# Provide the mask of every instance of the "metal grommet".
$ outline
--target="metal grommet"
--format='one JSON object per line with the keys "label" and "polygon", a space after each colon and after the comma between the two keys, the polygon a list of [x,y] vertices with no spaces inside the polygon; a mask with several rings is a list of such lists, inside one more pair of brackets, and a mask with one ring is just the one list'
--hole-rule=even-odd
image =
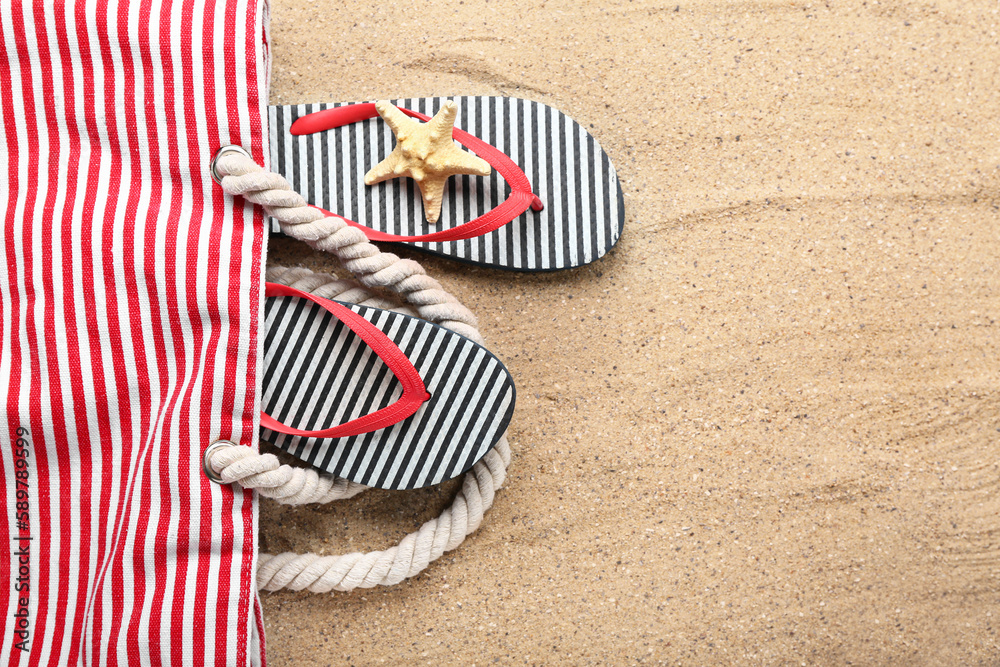
{"label": "metal grommet", "polygon": [[207,447],[203,456],[203,471],[206,476],[211,481],[218,484],[225,484],[225,482],[218,473],[217,474],[210,464],[211,456],[220,449],[228,447],[238,446],[237,444],[227,440],[217,440]]}
{"label": "metal grommet", "polygon": [[219,158],[229,153],[238,153],[252,160],[250,153],[240,146],[236,145],[225,145],[220,148],[213,157],[210,167],[210,172],[213,179],[216,183],[221,184],[222,177],[217,173],[216,165]]}

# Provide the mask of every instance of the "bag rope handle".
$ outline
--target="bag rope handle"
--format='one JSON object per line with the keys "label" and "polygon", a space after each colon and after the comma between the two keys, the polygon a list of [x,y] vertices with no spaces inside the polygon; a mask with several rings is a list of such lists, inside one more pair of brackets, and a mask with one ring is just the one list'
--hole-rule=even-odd
{"label": "bag rope handle", "polygon": [[248,201],[262,206],[267,214],[278,221],[282,233],[305,242],[312,248],[331,253],[367,288],[385,289],[398,293],[404,301],[415,308],[419,317],[450,329],[482,345],[483,339],[478,331],[476,317],[454,297],[444,290],[440,283],[427,275],[422,266],[414,260],[402,259],[391,253],[381,251],[371,243],[360,229],[350,226],[340,217],[330,216],[308,204],[280,174],[264,171],[242,148],[229,146],[221,148],[212,163],[212,173],[227,194],[241,196]]}
{"label": "bag rope handle", "polygon": [[[268,268],[267,281],[281,283],[326,298],[385,308],[394,304],[369,290],[381,288],[396,292],[409,307],[392,309],[413,314],[452,330],[482,344],[473,314],[416,263],[378,250],[362,232],[309,206],[280,175],[265,171],[239,147],[223,147],[212,162],[212,173],[227,194],[240,196],[264,207],[265,212],[278,221],[282,232],[320,250],[332,252],[362,285],[301,269]],[[259,590],[309,590],[317,593],[396,584],[417,574],[444,553],[457,547],[478,527],[504,481],[512,457],[505,433],[491,450],[465,474],[461,489],[450,507],[393,546],[383,551],[326,556],[310,553],[258,554],[257,585]],[[369,487],[309,469],[280,464],[274,454],[260,454],[247,447],[229,446],[207,452],[205,464],[224,483],[237,483],[284,504],[327,502],[354,497]]]}

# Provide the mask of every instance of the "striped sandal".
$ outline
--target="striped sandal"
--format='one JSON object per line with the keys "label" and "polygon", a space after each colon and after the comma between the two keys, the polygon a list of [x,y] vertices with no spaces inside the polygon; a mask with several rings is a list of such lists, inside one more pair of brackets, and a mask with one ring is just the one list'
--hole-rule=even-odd
{"label": "striped sandal", "polygon": [[[413,315],[462,336],[453,342],[478,355],[478,347],[468,347],[464,339],[483,344],[474,315],[415,262],[377,249],[360,230],[307,204],[281,175],[264,170],[242,147],[225,145],[216,152],[209,171],[225,193],[263,207],[265,212],[315,249],[331,253],[354,280],[313,273],[303,268],[268,267],[266,281],[348,304],[353,313],[370,315],[373,308],[390,309]],[[504,432],[492,446],[478,445],[486,452],[465,474],[451,506],[393,546],[382,551],[336,555],[307,553],[258,554],[258,588],[271,591],[285,588],[323,592],[395,584],[424,570],[429,564],[455,548],[479,526],[505,480],[512,453]],[[366,485],[308,467],[281,464],[275,456],[219,440],[204,450],[203,467],[207,478],[222,484],[234,483],[284,504],[302,505],[350,498],[366,490]],[[265,299],[265,323],[277,324],[279,308],[303,307],[310,309],[314,317],[326,315],[301,304],[302,297],[279,296]],[[425,393],[411,388],[411,395],[420,398],[429,392],[433,401],[437,385],[433,377],[421,374],[422,361],[409,359],[424,383]],[[287,418],[279,397],[264,395],[262,402],[272,417]],[[308,335],[297,351],[285,343],[283,357],[292,363],[311,348]],[[281,442],[294,444],[296,436],[265,431]],[[272,326],[264,330],[264,337],[272,336],[272,345],[284,335]],[[340,340],[341,333],[318,324],[323,336]],[[495,430],[503,431],[511,406],[503,404],[503,416]],[[355,413],[344,408],[341,412],[349,422]],[[430,475],[412,480],[414,485],[426,482]],[[408,343],[399,337],[397,346],[405,350]],[[350,340],[339,346],[350,353]],[[449,438],[457,435],[455,430],[442,435]],[[383,332],[392,340],[394,335],[391,329]],[[323,396],[313,389],[317,400]]]}
{"label": "striped sandal", "polygon": [[[447,179],[440,218],[434,229],[425,220],[422,193],[411,178],[394,178],[369,187],[362,176],[392,153],[396,139],[391,127],[379,117],[374,104],[273,106],[269,107],[271,167],[290,181],[294,189],[329,215],[335,215],[362,229],[371,241],[405,243],[426,252],[482,266],[522,271],[548,271],[583,266],[608,253],[621,235],[624,222],[623,194],[614,168],[607,155],[585,129],[561,112],[538,102],[504,97],[456,97],[460,116],[452,137],[492,166],[488,176],[462,175]],[[425,98],[393,101],[408,117],[426,121],[449,98]],[[275,230],[295,237],[295,231],[275,223]]]}
{"label": "striped sandal", "polygon": [[334,301],[278,283],[266,283],[262,437],[324,472],[367,486],[386,489],[411,489],[435,484],[459,476],[482,458],[497,442],[510,423],[515,401],[514,384],[505,366],[485,348],[459,334],[429,322],[392,311]]}

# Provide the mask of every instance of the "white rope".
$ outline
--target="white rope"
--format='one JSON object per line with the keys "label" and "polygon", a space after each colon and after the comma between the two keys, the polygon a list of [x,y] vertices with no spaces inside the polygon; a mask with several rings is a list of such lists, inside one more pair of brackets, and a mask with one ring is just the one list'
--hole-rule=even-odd
{"label": "white rope", "polygon": [[452,505],[438,517],[423,524],[419,530],[406,536],[398,545],[382,551],[331,556],[285,553],[277,555],[260,554],[258,558],[257,584],[259,589],[273,591],[285,588],[296,591],[306,589],[313,592],[348,591],[353,589],[396,584],[420,572],[444,553],[455,548],[481,524],[485,511],[492,505],[495,491],[502,486],[510,460],[510,450],[504,438],[465,475],[462,488]]}
{"label": "white rope", "polygon": [[[417,315],[482,343],[473,314],[426,274],[418,263],[379,251],[360,231],[309,206],[280,175],[267,172],[251,160],[235,152],[218,158],[216,165],[224,191],[259,204],[278,222],[284,233],[335,255],[365,286],[302,269],[268,268],[267,279],[330,298]],[[257,585],[260,590],[276,591],[283,588],[324,592],[395,584],[419,573],[442,554],[459,546],[467,535],[477,530],[505,479],[512,455],[505,435],[465,476],[462,487],[451,507],[388,550],[332,556],[287,553],[258,555]],[[351,498],[368,487],[304,468],[281,465],[273,454],[260,454],[243,447],[227,447],[216,451],[208,462],[226,483],[239,483],[283,504],[302,504]],[[401,307],[371,290],[382,288],[398,293],[411,308]]]}
{"label": "white rope", "polygon": [[322,503],[349,498],[359,494],[369,487],[348,480],[327,475],[321,475],[312,469],[279,464],[277,457],[272,454],[262,454],[253,451],[248,447],[233,446],[218,449],[211,456],[209,463],[226,484],[237,483],[245,488],[257,490],[262,496],[269,497],[283,504]]}
{"label": "white rope", "polygon": [[391,290],[416,309],[420,317],[450,329],[481,344],[483,339],[476,328],[477,323],[473,314],[435,280],[429,277],[417,262],[400,258],[394,254],[382,252],[367,239],[362,231],[335,217],[327,217],[319,210],[310,206],[280,175],[265,171],[249,158],[231,151],[216,160],[216,169],[220,176],[223,190],[232,195],[237,195],[262,206],[269,215],[277,220],[284,234],[303,241],[314,248],[332,253],[365,287]]}

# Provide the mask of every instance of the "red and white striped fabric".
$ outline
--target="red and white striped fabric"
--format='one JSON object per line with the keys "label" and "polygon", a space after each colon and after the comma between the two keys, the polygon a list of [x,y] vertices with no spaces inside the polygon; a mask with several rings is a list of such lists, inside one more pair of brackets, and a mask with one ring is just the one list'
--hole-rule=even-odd
{"label": "red and white striped fabric", "polygon": [[242,144],[260,164],[267,160],[265,123],[269,64],[266,0],[85,0],[76,2],[0,1],[0,100],[2,107],[0,206],[5,207],[0,252],[0,448],[0,479],[4,511],[0,523],[0,664],[259,664],[263,661],[256,591],[256,506],[252,492],[211,483],[201,471],[201,452],[218,438],[256,447],[259,418],[259,336],[265,234],[261,212],[225,196],[208,175],[211,156],[221,144]]}

